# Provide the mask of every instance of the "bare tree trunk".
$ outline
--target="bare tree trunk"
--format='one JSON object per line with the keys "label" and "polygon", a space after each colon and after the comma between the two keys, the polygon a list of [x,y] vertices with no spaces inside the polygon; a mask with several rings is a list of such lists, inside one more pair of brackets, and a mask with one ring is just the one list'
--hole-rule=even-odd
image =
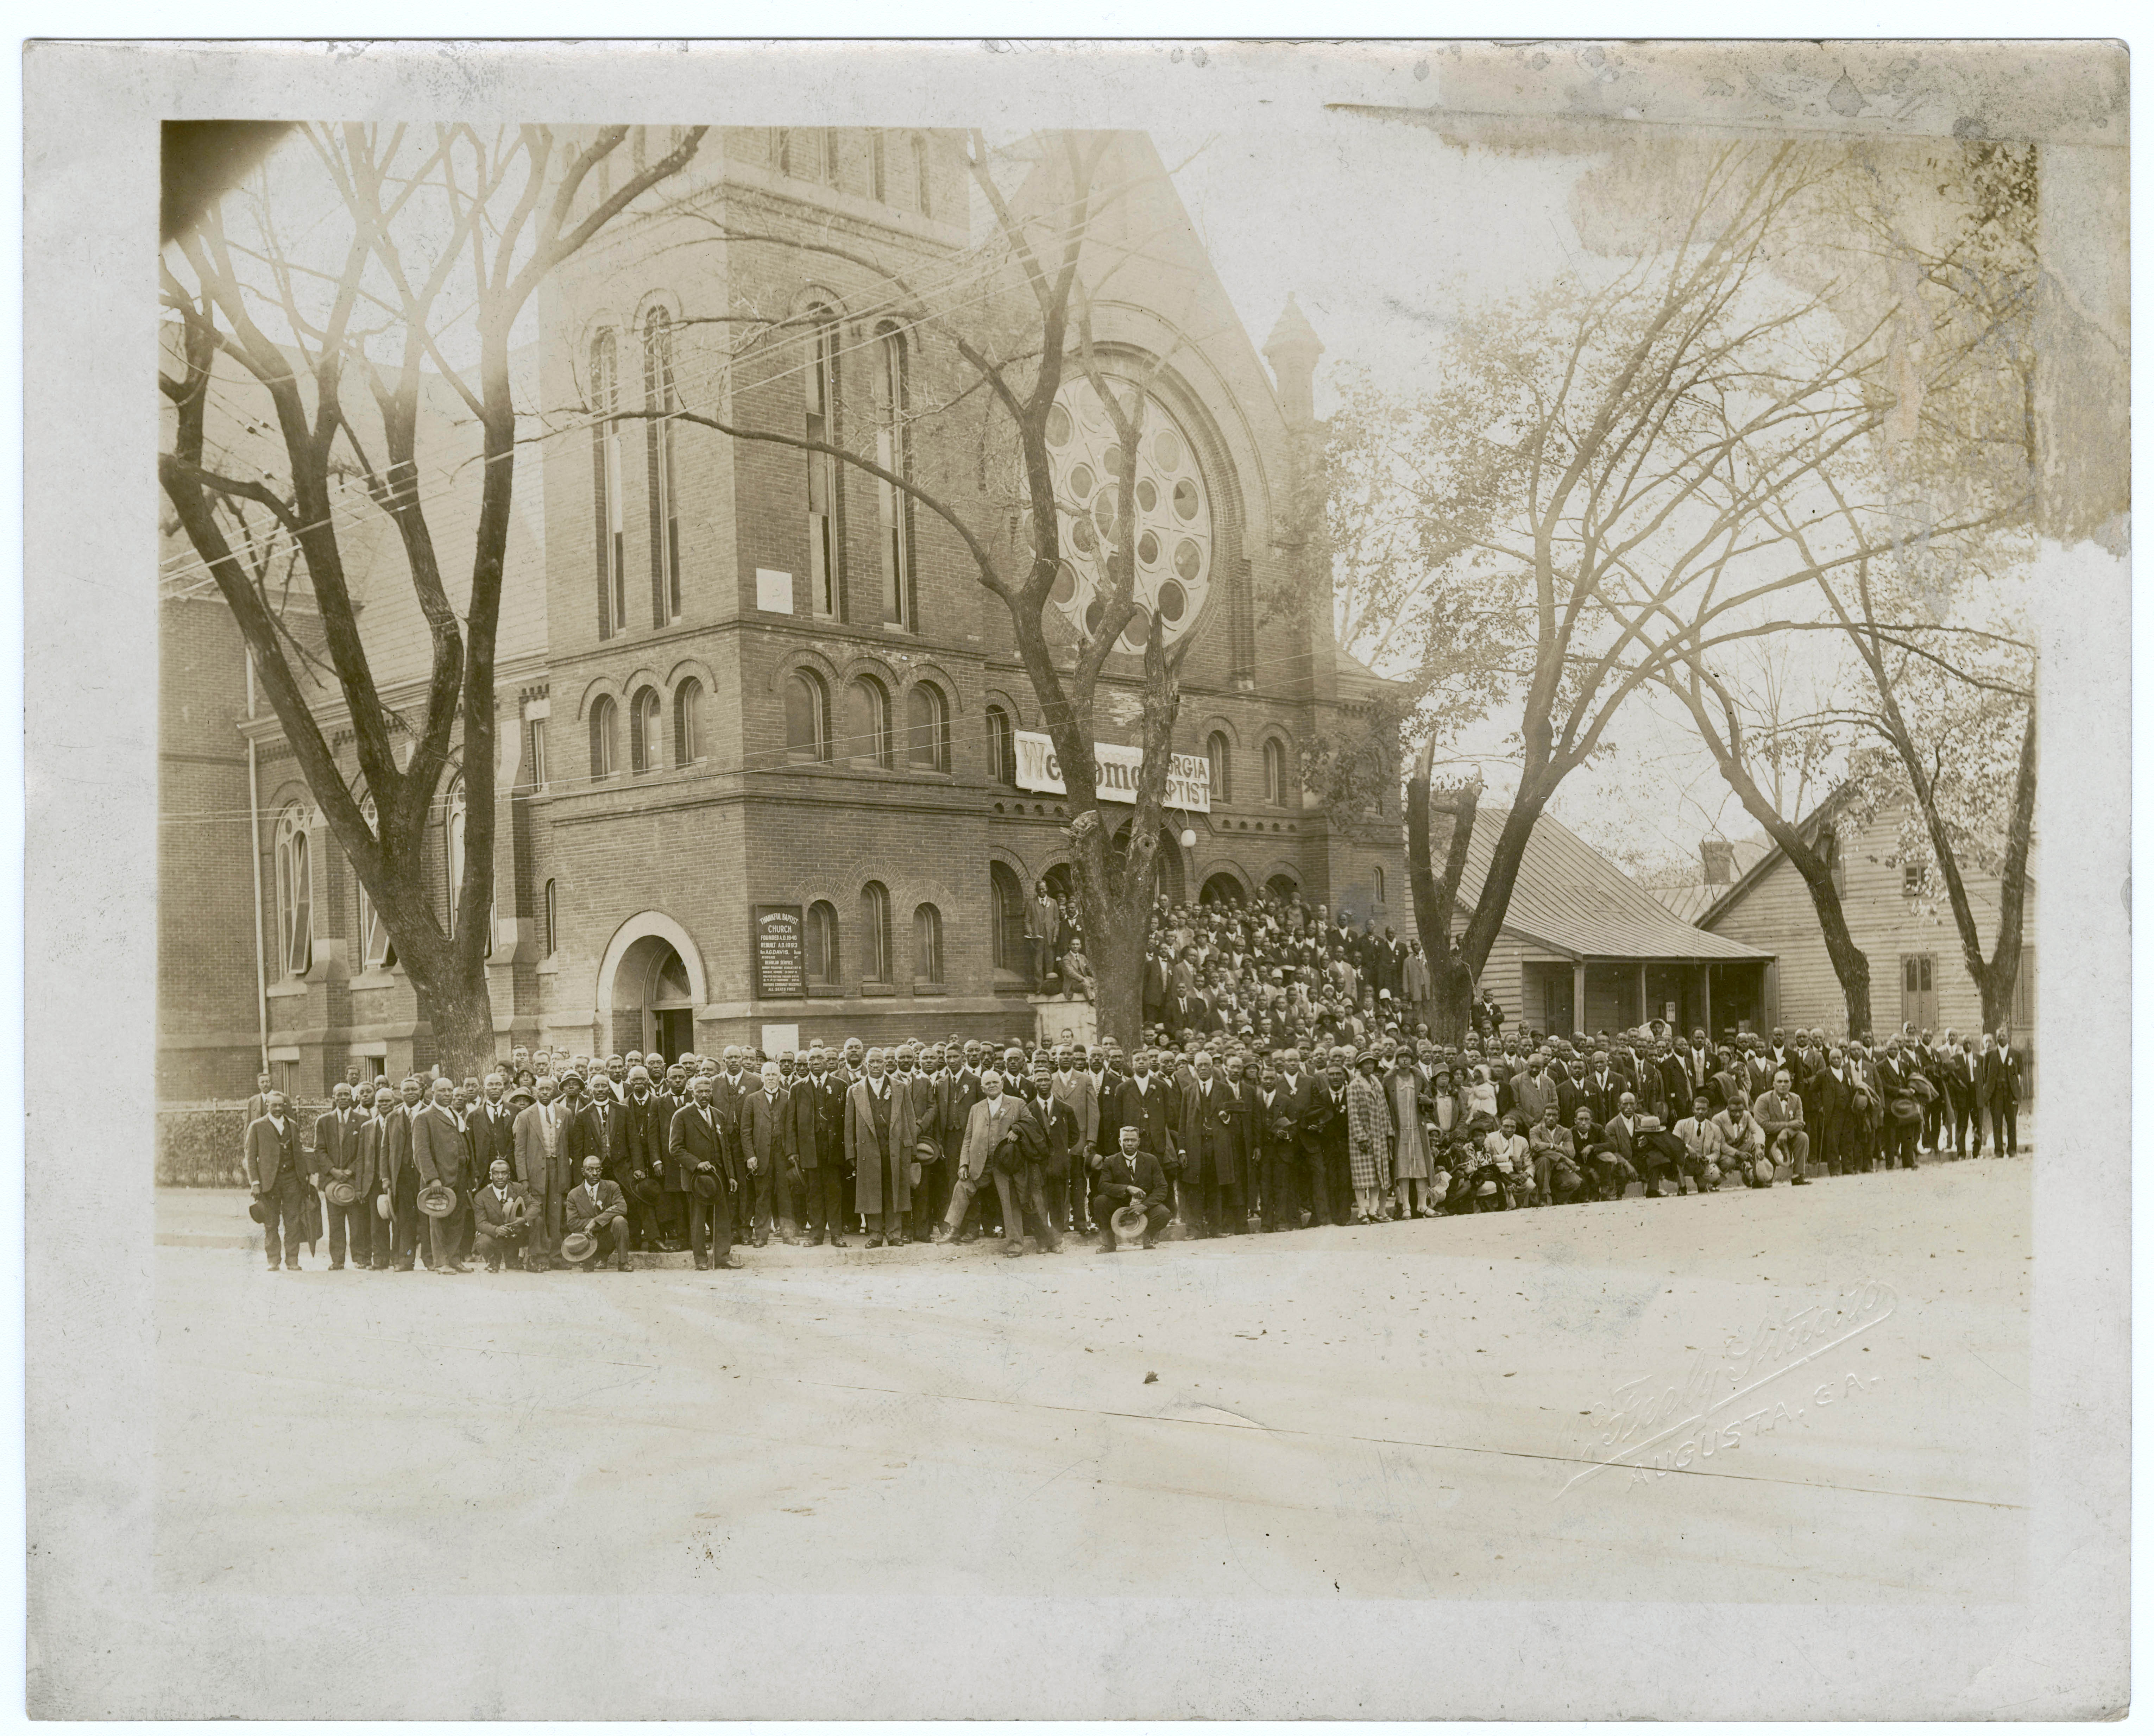
{"label": "bare tree trunk", "polygon": [[[2036,784],[2036,717],[2031,700],[2019,758],[2004,859],[1999,874],[1999,921],[1994,952],[1988,968],[1974,972],[1983,1003],[1984,1029],[1993,1034],[2011,1023],[2022,953],[2027,860],[2030,847]],[[1978,948],[1968,949],[1965,942],[1972,929],[1971,920],[1962,930],[1963,950],[1968,951],[1971,968],[1978,956]]]}
{"label": "bare tree trunk", "polygon": [[444,1075],[457,1080],[483,1076],[497,1065],[498,1056],[491,1003],[483,962],[471,967],[459,956],[433,978],[419,997],[419,1014],[430,1024],[434,1037],[435,1057]]}
{"label": "bare tree trunk", "polygon": [[[1424,744],[1408,786],[1408,866],[1416,930],[1430,972],[1432,1039],[1440,1045],[1457,1048],[1470,1030],[1473,974],[1467,967],[1452,933],[1457,889],[1466,861],[1478,806],[1478,786],[1468,785],[1432,799],[1430,788],[1433,739]],[[1440,844],[1446,857],[1440,876],[1435,866],[1434,851]]]}

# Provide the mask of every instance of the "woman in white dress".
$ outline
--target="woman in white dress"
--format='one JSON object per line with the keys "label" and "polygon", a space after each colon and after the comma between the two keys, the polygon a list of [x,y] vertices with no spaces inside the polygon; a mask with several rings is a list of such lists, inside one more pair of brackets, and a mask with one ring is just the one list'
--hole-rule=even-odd
{"label": "woman in white dress", "polygon": [[1396,1219],[1431,1215],[1427,1187],[1431,1169],[1423,1122],[1428,1106],[1420,1070],[1406,1054],[1401,1053],[1385,1083],[1396,1129],[1392,1167]]}

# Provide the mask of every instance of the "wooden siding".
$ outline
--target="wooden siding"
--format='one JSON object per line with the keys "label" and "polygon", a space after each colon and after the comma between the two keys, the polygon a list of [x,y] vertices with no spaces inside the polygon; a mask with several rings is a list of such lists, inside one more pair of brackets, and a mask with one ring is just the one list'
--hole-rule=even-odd
{"label": "wooden siding", "polygon": [[[1843,906],[1851,935],[1870,960],[1873,1029],[1879,1036],[1897,1029],[1902,1019],[1901,959],[1910,955],[1932,955],[1936,1011],[1932,1028],[1968,1033],[1981,1026],[1981,998],[1963,960],[1956,926],[1941,897],[1935,911],[1921,911],[1904,893],[1897,855],[1900,816],[1887,811],[1844,846]],[[1768,1006],[1765,1022],[1788,1029],[1822,1027],[1836,1034],[1845,1030],[1846,1003],[1830,962],[1809,890],[1784,855],[1778,855],[1748,894],[1705,923],[1713,931],[1778,955],[1777,1008]],[[1994,945],[1998,883],[1992,877],[1971,878],[1967,886],[1984,945]],[[2030,880],[2024,927],[2029,943],[2022,967],[2031,965],[2035,898]],[[2015,1036],[2030,1038],[2034,1024],[2031,1018],[2014,1021]]]}

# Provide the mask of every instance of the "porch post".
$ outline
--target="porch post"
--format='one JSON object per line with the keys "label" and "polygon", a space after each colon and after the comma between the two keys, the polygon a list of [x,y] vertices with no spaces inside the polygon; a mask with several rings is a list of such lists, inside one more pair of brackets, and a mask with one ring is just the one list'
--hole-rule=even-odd
{"label": "porch post", "polygon": [[1586,967],[1583,959],[1575,961],[1573,970],[1573,1005],[1571,1036],[1575,1039],[1581,1035],[1587,1030],[1585,995]]}
{"label": "porch post", "polygon": [[1714,1042],[1714,1029],[1712,1019],[1711,988],[1711,963],[1707,962],[1702,964],[1702,995],[1703,1011],[1702,1024],[1708,1046]]}
{"label": "porch post", "polygon": [[1648,968],[1646,961],[1641,960],[1638,968],[1638,978],[1640,998],[1640,1014],[1638,1023],[1641,1026],[1647,1025],[1651,1016],[1649,998]]}

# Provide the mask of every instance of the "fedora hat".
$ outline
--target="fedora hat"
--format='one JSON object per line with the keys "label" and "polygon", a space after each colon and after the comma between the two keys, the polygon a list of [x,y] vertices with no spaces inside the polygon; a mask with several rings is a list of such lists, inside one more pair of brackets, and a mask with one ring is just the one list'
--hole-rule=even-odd
{"label": "fedora hat", "polygon": [[559,1253],[564,1260],[573,1264],[579,1264],[590,1259],[595,1251],[597,1244],[595,1238],[586,1232],[576,1231],[565,1234],[559,1245]]}
{"label": "fedora hat", "polygon": [[419,1190],[416,1202],[421,1211],[431,1218],[439,1218],[452,1214],[457,1208],[457,1198],[454,1192],[441,1182],[429,1182]]}
{"label": "fedora hat", "polygon": [[697,1197],[707,1199],[715,1197],[717,1191],[717,1177],[715,1172],[699,1170],[692,1172],[692,1185]]}
{"label": "fedora hat", "polygon": [[1126,1247],[1141,1239],[1148,1225],[1148,1213],[1135,1205],[1125,1204],[1111,1215],[1109,1224],[1119,1247]]}
{"label": "fedora hat", "polygon": [[258,1197],[251,1200],[248,1209],[248,1213],[253,1221],[258,1224],[265,1222],[264,1201]]}
{"label": "fedora hat", "polygon": [[339,1208],[348,1208],[355,1202],[359,1197],[359,1191],[352,1182],[337,1178],[329,1183],[324,1191],[330,1203]]}

